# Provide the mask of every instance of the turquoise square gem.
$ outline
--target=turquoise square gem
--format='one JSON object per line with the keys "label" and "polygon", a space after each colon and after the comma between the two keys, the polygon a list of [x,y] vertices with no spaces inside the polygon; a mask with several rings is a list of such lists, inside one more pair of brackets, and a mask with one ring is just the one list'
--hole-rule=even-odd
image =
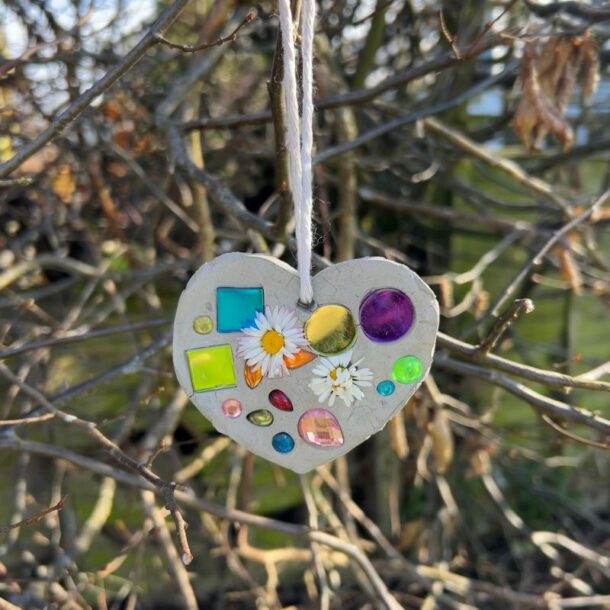
{"label": "turquoise square gem", "polygon": [[227,287],[217,287],[216,293],[217,330],[221,333],[236,332],[240,331],[243,327],[254,326],[255,317],[257,312],[264,312],[264,295],[262,287],[243,288]]}

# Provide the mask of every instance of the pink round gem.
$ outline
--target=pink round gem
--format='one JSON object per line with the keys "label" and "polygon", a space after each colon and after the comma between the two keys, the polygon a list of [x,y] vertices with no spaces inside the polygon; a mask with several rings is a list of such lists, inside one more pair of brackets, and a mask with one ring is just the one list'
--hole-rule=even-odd
{"label": "pink round gem", "polygon": [[236,399],[226,399],[222,404],[222,410],[225,415],[230,418],[235,418],[239,417],[242,412],[242,405],[240,401]]}
{"label": "pink round gem", "polygon": [[300,418],[298,424],[298,430],[299,434],[303,440],[312,445],[322,447],[338,447],[343,445],[344,440],[342,431],[339,423],[333,414],[322,408],[316,408],[306,411]]}

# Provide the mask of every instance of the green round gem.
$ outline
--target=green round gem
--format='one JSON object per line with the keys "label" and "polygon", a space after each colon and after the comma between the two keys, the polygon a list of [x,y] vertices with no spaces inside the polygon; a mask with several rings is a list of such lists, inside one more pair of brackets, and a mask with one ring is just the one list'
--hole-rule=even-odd
{"label": "green round gem", "polygon": [[202,334],[209,334],[213,329],[213,322],[210,316],[199,316],[194,319],[193,324],[193,328],[197,333]]}
{"label": "green round gem", "polygon": [[403,356],[394,362],[392,369],[392,376],[395,381],[401,384],[409,384],[414,383],[420,380],[423,374],[423,364],[416,356]]}

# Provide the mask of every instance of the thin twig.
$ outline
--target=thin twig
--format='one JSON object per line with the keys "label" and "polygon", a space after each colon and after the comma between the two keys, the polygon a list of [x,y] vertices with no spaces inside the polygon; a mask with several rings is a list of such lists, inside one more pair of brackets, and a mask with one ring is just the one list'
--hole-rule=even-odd
{"label": "thin twig", "polygon": [[458,60],[462,60],[459,47],[457,43],[457,35],[450,34],[445,21],[444,14],[443,10],[439,10],[438,13],[440,28],[443,35],[451,47],[454,57]]}
{"label": "thin twig", "polygon": [[607,190],[594,201],[584,212],[573,218],[560,229],[555,232],[551,236],[534,256],[527,261],[489,308],[485,314],[471,327],[465,332],[465,336],[468,335],[490,317],[498,314],[499,310],[515,291],[534,266],[540,264],[546,255],[552,248],[557,243],[567,234],[576,227],[592,216],[594,212],[602,206],[610,196],[610,190]]}
{"label": "thin twig", "polygon": [[475,377],[487,381],[492,384],[502,388],[531,405],[539,412],[558,417],[584,425],[610,436],[610,420],[606,419],[595,413],[581,407],[570,405],[542,395],[532,390],[524,385],[494,371],[490,371],[477,365],[462,362],[445,357],[439,356],[434,359],[436,366],[465,375]]}
{"label": "thin twig", "polygon": [[610,10],[604,7],[595,7],[582,2],[572,1],[563,1],[540,4],[529,0],[525,0],[525,3],[532,12],[540,17],[547,17],[562,12],[587,20],[594,23],[610,20]]}
{"label": "thin twig", "polygon": [[193,557],[186,533],[188,525],[177,506],[175,496],[175,490],[176,484],[172,482],[171,486],[164,488],[165,504],[165,508],[170,512],[175,524],[179,547],[181,554],[181,560],[184,565],[188,565],[193,561]]}
{"label": "thin twig", "polygon": [[427,203],[414,201],[390,196],[367,187],[360,187],[358,191],[359,196],[364,200],[379,206],[403,212],[409,212],[416,216],[424,215],[464,227],[481,226],[493,233],[510,234],[528,234],[548,237],[548,233],[541,232],[533,223],[519,220],[511,220],[502,218],[464,213],[445,206],[437,206]]}
{"label": "thin twig", "polygon": [[91,513],[83,525],[80,532],[73,543],[77,553],[81,554],[87,552],[102,529],[107,522],[113,510],[116,487],[116,481],[110,477],[105,477],[99,486],[99,492],[97,500]]}
{"label": "thin twig", "polygon": [[610,392],[610,382],[601,381],[578,376],[576,377],[550,370],[541,369],[509,360],[493,354],[480,355],[477,350],[477,346],[461,341],[439,331],[436,342],[438,346],[466,357],[474,361],[478,358],[480,364],[484,364],[487,368],[497,369],[547,386],[561,388],[577,388],[598,391]]}
{"label": "thin twig", "polygon": [[164,45],[170,48],[179,50],[188,53],[195,53],[200,51],[209,49],[216,46],[220,46],[226,43],[235,41],[240,30],[255,19],[257,15],[255,10],[250,9],[243,21],[228,35],[217,39],[215,41],[194,46],[181,44],[172,42],[165,38],[162,34],[158,33],[154,35],[155,40]]}
{"label": "thin twig", "polygon": [[183,607],[187,610],[198,610],[199,606],[197,602],[197,598],[185,567],[193,559],[191,554],[187,560],[183,556],[181,561],[172,543],[170,534],[166,523],[161,512],[155,504],[154,493],[147,491],[142,491],[141,496],[146,514],[153,523],[155,527],[155,532],[160,543],[168,563],[169,570],[173,575],[183,600]]}
{"label": "thin twig", "polygon": [[53,512],[59,511],[63,509],[65,500],[67,496],[63,496],[57,503],[50,507],[39,512],[32,516],[6,526],[0,526],[0,533],[5,533],[13,529],[19,528],[23,526],[36,524],[42,520],[47,515]]}
{"label": "thin twig", "polygon": [[435,118],[428,118],[423,122],[427,130],[442,137],[459,149],[506,173],[518,183],[526,187],[534,193],[556,204],[570,219],[573,215],[573,211],[564,199],[557,195],[549,184],[539,178],[531,176],[519,165],[514,161],[497,156],[465,135],[451,128]]}
{"label": "thin twig", "polygon": [[44,422],[55,418],[55,415],[51,413],[47,413],[39,416],[34,416],[15,419],[10,419],[6,420],[4,419],[0,420],[0,428],[10,426],[10,427],[26,425]]}
{"label": "thin twig", "polygon": [[[329,610],[330,606],[331,590],[328,583],[328,579],[324,564],[320,556],[319,548],[316,543],[311,542],[312,557],[315,570],[318,577],[319,589],[319,606],[320,610]],[[311,475],[301,475],[300,482],[306,507],[308,512],[308,522],[313,531],[319,528],[318,512],[311,489]]]}
{"label": "thin twig", "polygon": [[386,2],[382,2],[380,5],[375,7],[375,9],[368,14],[361,18],[352,22],[351,25],[353,27],[360,25],[374,18],[378,14],[383,11],[384,11],[392,5],[395,0],[387,0]]}
{"label": "thin twig", "polygon": [[466,52],[468,54],[471,47],[475,49],[479,42],[504,15],[508,13],[519,0],[510,0],[502,10],[498,14],[495,18],[491,20],[486,22],[483,28],[479,34],[475,39]]}
{"label": "thin twig", "polygon": [[281,31],[278,31],[275,48],[270,79],[267,84],[267,89],[269,94],[273,127],[274,131],[276,181],[276,187],[279,197],[278,211],[273,230],[279,237],[284,237],[292,214],[292,195],[290,187],[288,152],[286,146],[286,111],[282,85],[283,81],[283,53]]}
{"label": "thin twig", "polygon": [[203,446],[198,456],[175,473],[173,478],[179,483],[184,484],[186,481],[200,473],[202,469],[216,457],[231,445],[231,439],[221,436],[209,444]]}
{"label": "thin twig", "polygon": [[550,417],[544,414],[541,416],[542,420],[550,426],[555,431],[569,439],[584,445],[600,449],[610,450],[610,443],[606,443],[584,438],[577,435],[567,430],[556,422]]}
{"label": "thin twig", "polygon": [[42,348],[68,344],[119,334],[128,333],[150,328],[156,328],[160,326],[164,326],[171,323],[171,320],[165,319],[153,319],[89,331],[88,332],[60,337],[51,337],[39,339],[23,345],[0,352],[0,360],[9,358],[28,351],[36,350]]}
{"label": "thin twig", "polygon": [[19,177],[12,179],[0,179],[0,188],[7,188],[15,186],[27,186],[33,183],[33,177]]}
{"label": "thin twig", "polygon": [[111,150],[125,161],[129,165],[131,169],[140,179],[145,187],[164,205],[177,217],[189,227],[193,232],[198,233],[200,229],[196,222],[175,202],[169,197],[163,189],[158,186],[157,181],[148,176],[144,169],[128,151],[114,143],[108,143]]}
{"label": "thin twig", "polygon": [[486,338],[479,343],[477,349],[479,357],[486,355],[495,347],[497,343],[506,331],[521,315],[533,312],[535,308],[534,303],[529,299],[517,299],[501,317],[492,328]]}
{"label": "thin twig", "polygon": [[391,593],[368,558],[359,548],[352,544],[323,532],[317,531],[311,531],[308,536],[310,541],[319,543],[330,547],[347,555],[356,562],[366,575],[378,596],[381,603],[386,610],[405,610],[402,606]]}
{"label": "thin twig", "polygon": [[60,404],[72,399],[81,394],[85,393],[119,375],[133,374],[141,369],[145,361],[171,342],[171,331],[158,338],[128,360],[101,373],[93,377],[69,387],[54,395],[49,400],[54,404]]}
{"label": "thin twig", "polygon": [[610,577],[610,555],[599,553],[591,549],[561,533],[545,531],[537,531],[532,533],[532,539],[537,545],[552,544],[560,546],[579,556],[599,568],[606,576]]}
{"label": "thin twig", "polygon": [[421,108],[395,118],[363,133],[353,140],[330,147],[318,153],[314,158],[314,164],[325,162],[332,158],[354,149],[387,133],[392,132],[401,127],[415,123],[420,120],[428,118],[460,105],[467,100],[485,90],[489,89],[492,85],[502,81],[516,71],[517,62],[510,62],[503,71],[484,79],[468,89],[452,97],[446,101],[427,106],[423,104]]}

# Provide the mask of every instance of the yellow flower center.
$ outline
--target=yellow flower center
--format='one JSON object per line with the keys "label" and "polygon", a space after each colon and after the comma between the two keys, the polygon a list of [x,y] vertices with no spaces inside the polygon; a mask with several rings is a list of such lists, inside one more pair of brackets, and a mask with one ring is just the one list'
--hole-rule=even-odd
{"label": "yellow flower center", "polygon": [[270,330],[265,333],[262,338],[261,343],[263,349],[268,353],[274,355],[281,351],[285,343],[284,338],[281,334],[274,330]]}
{"label": "yellow flower center", "polygon": [[329,373],[330,378],[334,381],[338,380],[337,379],[338,373],[342,372],[344,369],[344,367],[339,367],[332,369]]}

